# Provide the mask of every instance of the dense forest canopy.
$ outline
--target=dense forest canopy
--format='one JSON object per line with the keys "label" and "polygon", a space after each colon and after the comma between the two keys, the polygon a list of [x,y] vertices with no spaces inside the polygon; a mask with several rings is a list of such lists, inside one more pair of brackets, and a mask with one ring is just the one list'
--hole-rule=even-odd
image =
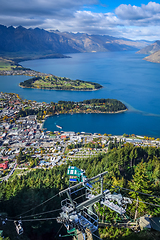
{"label": "dense forest canopy", "polygon": [[[137,218],[146,214],[150,214],[153,216],[160,216],[160,207],[154,205],[160,205],[160,198],[151,197],[152,194],[158,196],[160,191],[160,148],[150,147],[141,147],[130,144],[117,143],[115,139],[115,143],[110,144],[107,154],[103,154],[83,160],[83,159],[76,160],[72,163],[68,161],[66,165],[62,165],[51,169],[41,169],[33,170],[24,175],[16,176],[18,177],[0,184],[0,212],[4,213],[9,217],[14,219],[16,217],[42,203],[48,199],[53,197],[61,190],[68,187],[69,183],[67,175],[67,168],[69,165],[73,165],[85,170],[86,177],[92,177],[104,171],[108,171],[108,174],[104,178],[104,188],[109,189],[113,192],[120,192],[125,196],[133,199],[132,205],[128,205],[127,212],[128,219],[134,219],[137,199],[139,200]],[[54,220],[50,220],[48,224],[47,221],[27,222],[23,222],[25,232],[22,239],[39,239],[38,235],[41,235],[41,239],[48,237],[47,239],[53,239],[60,227]],[[61,208],[60,207],[60,198],[57,196],[45,204],[30,211],[26,216],[45,212]],[[104,239],[115,238],[122,236],[132,235],[130,230],[114,230],[112,227],[107,229],[99,229],[100,234]],[[120,216],[108,208],[97,205],[96,210],[99,216],[108,221],[113,222],[117,219],[120,219]],[[11,223],[7,222],[9,228],[4,227],[4,232],[6,237],[9,236],[11,240],[17,238],[14,227]],[[43,215],[40,214],[36,216],[37,218],[48,217],[54,217],[58,215],[58,212],[54,212],[49,214]],[[150,195],[143,195],[137,192],[141,192]],[[148,239],[146,238],[135,238],[136,234],[133,239]],[[128,189],[134,190],[132,191],[134,192],[126,190]],[[147,238],[151,240],[155,238]]]}
{"label": "dense forest canopy", "polygon": [[127,107],[121,102],[115,99],[92,99],[90,100],[85,100],[81,102],[65,101],[58,101],[58,103],[51,102],[51,103],[47,105],[47,104],[40,108],[34,108],[30,107],[19,111],[18,116],[25,116],[32,115],[36,114],[39,119],[41,119],[46,115],[62,114],[71,113],[88,113],[86,112],[95,113],[114,113],[127,110]]}

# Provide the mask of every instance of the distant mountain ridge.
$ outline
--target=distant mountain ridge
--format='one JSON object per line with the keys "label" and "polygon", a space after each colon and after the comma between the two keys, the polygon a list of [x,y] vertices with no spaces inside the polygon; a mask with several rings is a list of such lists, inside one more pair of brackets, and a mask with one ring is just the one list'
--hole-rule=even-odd
{"label": "distant mountain ridge", "polygon": [[152,44],[138,51],[137,53],[142,54],[147,54],[150,56],[145,57],[144,60],[151,62],[160,63],[160,41],[158,40],[156,41]]}
{"label": "distant mountain ridge", "polygon": [[137,50],[147,45],[149,42],[141,41],[133,41],[126,39],[115,38],[107,35],[90,35],[83,33],[71,33],[55,31],[48,31],[41,29],[37,28],[33,29],[31,28],[27,29],[21,26],[15,28],[11,26],[7,27],[0,24],[0,54],[13,53],[28,53],[51,54],[57,53],[62,54],[68,53],[89,52],[95,52],[116,51]]}
{"label": "distant mountain ridge", "polygon": [[152,44],[145,47],[138,51],[137,53],[144,54],[151,54],[155,53],[155,52],[160,50],[160,41],[158,40],[156,41]]}

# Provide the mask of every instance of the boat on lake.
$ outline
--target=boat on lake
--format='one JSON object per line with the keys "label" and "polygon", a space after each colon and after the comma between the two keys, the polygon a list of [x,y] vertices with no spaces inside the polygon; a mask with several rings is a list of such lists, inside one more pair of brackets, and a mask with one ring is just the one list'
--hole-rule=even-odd
{"label": "boat on lake", "polygon": [[56,127],[62,129],[62,127],[58,125],[56,125]]}

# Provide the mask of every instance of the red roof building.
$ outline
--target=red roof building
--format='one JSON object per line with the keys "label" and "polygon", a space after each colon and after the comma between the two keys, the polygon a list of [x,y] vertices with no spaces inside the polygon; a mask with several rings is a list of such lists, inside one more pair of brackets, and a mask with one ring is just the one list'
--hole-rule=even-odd
{"label": "red roof building", "polygon": [[66,139],[68,137],[65,135],[61,135],[61,139]]}
{"label": "red roof building", "polygon": [[7,161],[3,163],[0,163],[0,168],[1,168],[5,169],[3,170],[8,169],[8,161]]}

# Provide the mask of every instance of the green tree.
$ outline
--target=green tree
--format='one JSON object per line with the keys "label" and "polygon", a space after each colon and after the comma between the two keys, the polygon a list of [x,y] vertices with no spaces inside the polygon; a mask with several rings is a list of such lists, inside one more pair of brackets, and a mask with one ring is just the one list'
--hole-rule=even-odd
{"label": "green tree", "polygon": [[21,163],[23,156],[22,148],[21,147],[19,154],[17,156],[17,164],[19,165]]}
{"label": "green tree", "polygon": [[136,166],[135,170],[135,174],[133,175],[133,179],[130,181],[128,183],[129,188],[137,192],[131,192],[130,193],[130,197],[134,199],[133,201],[134,205],[131,207],[131,211],[133,215],[136,210],[136,204],[135,200],[139,199],[138,200],[138,216],[142,215],[151,213],[152,207],[152,206],[146,204],[145,202],[150,202],[151,200],[151,198],[149,196],[140,194],[141,193],[137,193],[140,192],[147,194],[154,194],[154,186],[152,181],[150,181],[148,176],[147,174],[146,165],[147,164],[142,161]]}

